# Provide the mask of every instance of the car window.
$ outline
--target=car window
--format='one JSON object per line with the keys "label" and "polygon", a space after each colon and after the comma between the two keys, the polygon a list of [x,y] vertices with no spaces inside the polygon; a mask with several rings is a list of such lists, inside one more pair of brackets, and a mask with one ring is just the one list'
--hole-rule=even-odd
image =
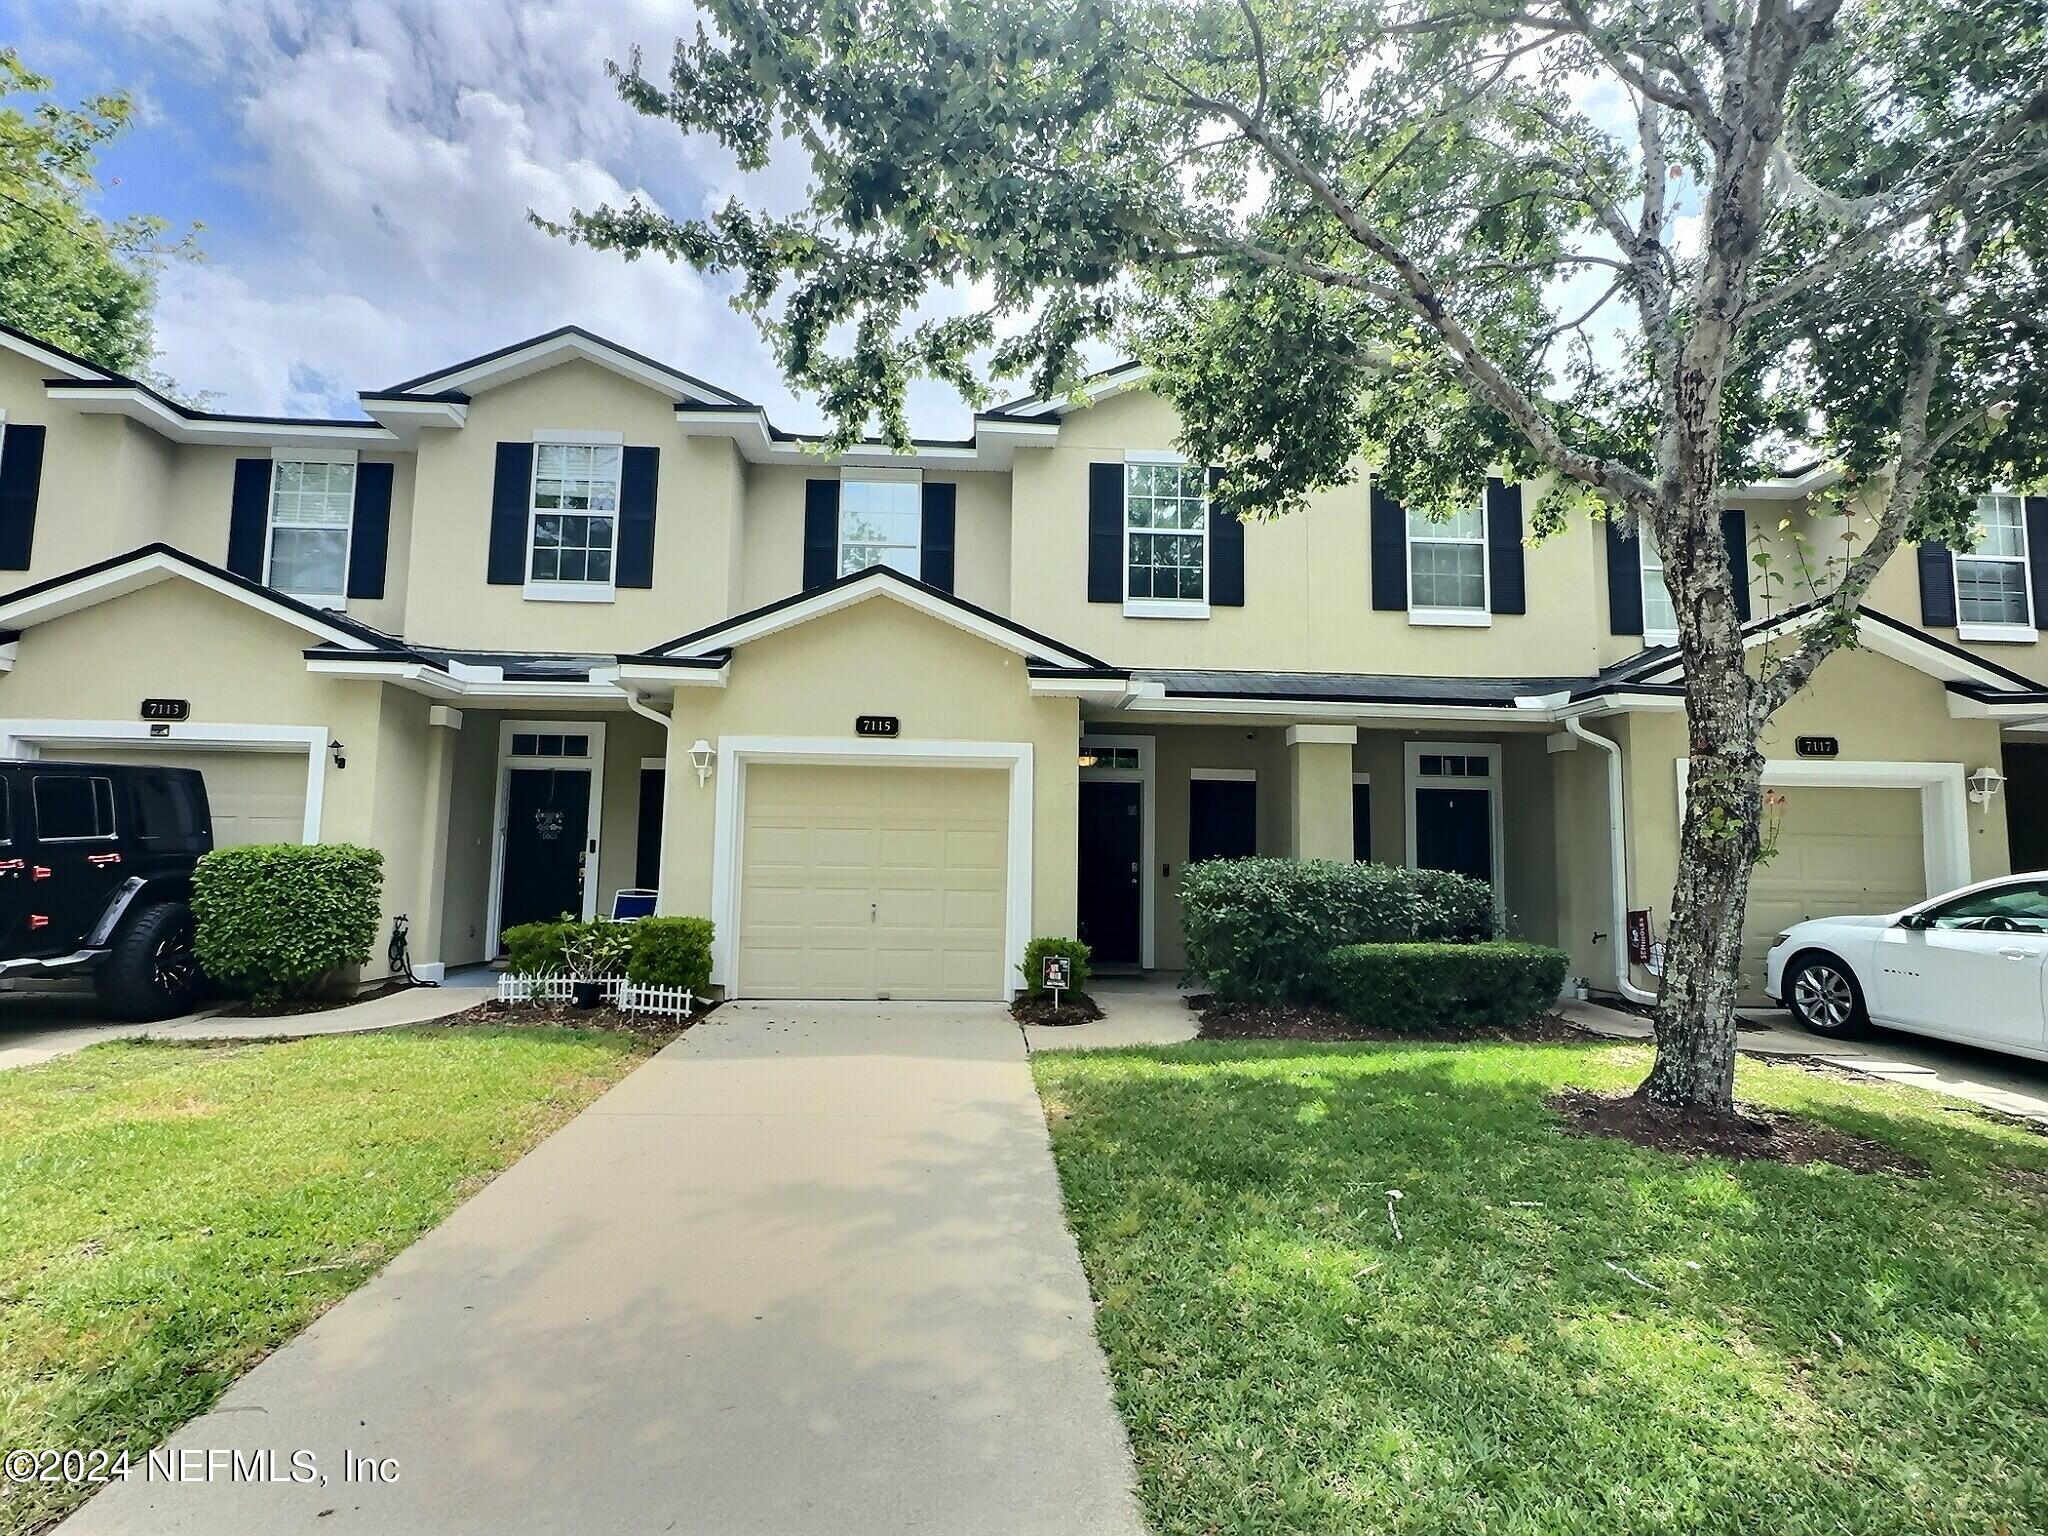
{"label": "car window", "polygon": [[135,820],[131,831],[138,840],[165,852],[175,848],[196,846],[201,836],[203,820],[197,798],[189,781],[179,778],[164,778],[142,773],[131,780]]}
{"label": "car window", "polygon": [[9,793],[11,786],[8,780],[0,779],[0,844],[12,843],[13,839]]}
{"label": "car window", "polygon": [[37,837],[41,842],[113,838],[115,827],[112,781],[106,777],[77,774],[36,774],[32,785]]}
{"label": "car window", "polygon": [[2048,882],[2028,881],[1978,891],[1928,911],[1929,926],[1940,929],[2015,929],[2048,933]]}

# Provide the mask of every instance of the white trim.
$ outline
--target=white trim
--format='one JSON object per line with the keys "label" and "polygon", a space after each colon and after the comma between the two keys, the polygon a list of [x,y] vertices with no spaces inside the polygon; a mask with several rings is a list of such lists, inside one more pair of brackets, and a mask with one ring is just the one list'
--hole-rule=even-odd
{"label": "white trim", "polygon": [[[266,496],[264,542],[260,566],[265,584],[299,601],[335,611],[345,610],[352,554],[355,501],[360,467],[356,450],[292,450],[273,448]],[[347,465],[350,469],[348,516],[342,525],[344,540],[339,591],[317,593],[287,589],[275,581],[272,566],[273,545],[277,522],[278,465],[283,464]],[[327,528],[334,526],[296,523],[294,529]]]}
{"label": "white trim", "polygon": [[532,435],[532,442],[536,447],[546,444],[585,446],[624,446],[623,432],[608,430],[587,430],[539,428]]}
{"label": "white trim", "polygon": [[[1409,624],[1414,626],[1473,627],[1492,627],[1490,521],[1483,488],[1478,503],[1480,534],[1477,540],[1440,534],[1415,534],[1410,516],[1404,507],[1402,514],[1404,541],[1404,576]],[[1477,545],[1481,553],[1482,601],[1478,608],[1418,605],[1414,599],[1415,578],[1413,555],[1418,538],[1421,543],[1461,546]],[[1448,525],[1432,523],[1435,528]]]}
{"label": "white trim", "polygon": [[1210,589],[1213,546],[1209,524],[1209,497],[1206,470],[1202,470],[1201,527],[1193,534],[1200,539],[1202,588],[1200,598],[1135,597],[1130,594],[1132,535],[1187,537],[1191,531],[1133,527],[1131,520],[1132,499],[1129,469],[1133,464],[1198,469],[1185,455],[1175,451],[1125,450],[1122,461],[1125,471],[1121,488],[1122,522],[1122,545],[1119,565],[1123,615],[1128,619],[1205,620],[1211,616]]}
{"label": "white trim", "polygon": [[841,465],[840,478],[842,485],[849,479],[883,483],[920,485],[924,483],[925,473],[922,468],[900,468],[851,465]]}
{"label": "white trim", "polygon": [[1318,724],[1297,724],[1287,728],[1284,737],[1285,745],[1290,747],[1307,744],[1345,745],[1356,746],[1358,739],[1357,726]]}
{"label": "white trim", "polygon": [[[528,505],[522,575],[522,598],[538,602],[611,603],[616,600],[617,569],[623,506],[623,439],[619,434],[548,431],[535,432],[529,470]],[[575,581],[537,578],[532,575],[536,548],[537,522],[542,511],[537,504],[537,489],[542,447],[547,446],[620,446],[620,453],[611,509],[550,509],[554,515],[608,518],[611,530],[608,564],[609,577],[602,581]]]}
{"label": "white trim", "polygon": [[[1921,795],[1924,876],[1930,897],[1970,883],[1970,858],[1965,765],[1959,762],[1795,759],[1766,759],[1762,772],[1762,783],[1778,787],[1846,787],[1918,789]],[[1680,826],[1686,811],[1689,760],[1681,756],[1674,761]]]}
{"label": "white trim", "polygon": [[1081,678],[1035,677],[1030,680],[1030,691],[1034,696],[1049,697],[1071,697],[1080,699],[1118,701],[1131,691],[1131,685],[1126,678]]}
{"label": "white trim", "polygon": [[1200,781],[1215,782],[1237,782],[1256,783],[1258,775],[1255,768],[1208,768],[1196,767],[1189,770],[1190,782]]}
{"label": "white trim", "polygon": [[984,767],[1007,770],[1009,781],[1006,912],[1000,988],[1003,998],[1013,998],[1019,986],[1015,971],[1029,938],[1033,887],[1033,747],[1026,742],[727,735],[718,739],[711,906],[714,928],[712,982],[725,988],[727,997],[745,996],[737,968],[744,817],[745,770],[754,763]]}
{"label": "white trim", "polygon": [[82,414],[120,415],[137,422],[178,443],[262,446],[281,444],[293,445],[350,444],[389,449],[402,446],[399,436],[370,420],[361,425],[185,416],[138,386],[128,387],[46,384],[46,397],[63,401]]}
{"label": "white trim", "polygon": [[1371,772],[1355,772],[1351,775],[1354,786],[1363,784],[1368,786],[1372,780]]}
{"label": "white trim", "polygon": [[[1123,617],[1146,620],[1205,620],[1211,616],[1211,607],[1206,599],[1170,599],[1125,597],[1123,604]],[[1207,585],[1207,552],[1205,547],[1204,556],[1204,585]],[[1128,582],[1128,563],[1124,576]]]}
{"label": "white trim", "polygon": [[[1974,682],[2009,691],[2016,686],[2011,677],[1971,657],[1960,655],[1913,631],[1880,622],[1859,610],[1855,616],[1859,646],[1943,681]],[[1757,648],[1783,635],[1803,630],[1824,615],[1816,608],[1780,616],[1777,620],[1750,628],[1744,634],[1745,650]],[[1628,680],[1632,684],[1666,683],[1681,680],[1683,673],[1682,659],[1674,655]]]}
{"label": "white trim", "polygon": [[1061,416],[1140,386],[1150,379],[1154,371],[1150,366],[1131,361],[1111,368],[1078,386],[1073,394],[1054,397],[1033,396],[1005,403],[993,409],[1005,415],[1028,415],[1048,412]]}
{"label": "white trim", "polygon": [[253,724],[171,722],[167,734],[156,734],[152,723],[141,721],[19,719],[0,722],[0,757],[38,757],[43,746],[98,746],[123,750],[159,748],[167,750],[298,751],[307,755],[307,776],[301,840],[308,844],[319,842],[330,734],[326,728]]}
{"label": "white trim", "polygon": [[[1498,742],[1474,741],[1412,741],[1404,743],[1404,806],[1406,826],[1405,866],[1417,869],[1417,798],[1420,788],[1482,788],[1488,791],[1490,816],[1490,858],[1492,881],[1497,903],[1505,905],[1504,798],[1502,783],[1502,745]],[[1484,776],[1430,776],[1426,781],[1419,772],[1419,760],[1425,755],[1485,756],[1490,767]]]}
{"label": "white trim", "polygon": [[358,465],[361,458],[361,451],[354,447],[297,447],[273,443],[269,454],[273,462],[313,463]]}
{"label": "white trim", "polygon": [[716,668],[676,667],[643,664],[621,663],[614,667],[592,669],[592,680],[616,681],[619,686],[654,693],[681,687],[726,687],[729,681],[730,665],[729,661]]}
{"label": "white trim", "polygon": [[[544,581],[528,581],[523,585],[522,596],[524,600],[538,602],[589,603],[613,603],[616,599],[616,583]],[[529,545],[529,559],[532,551]]]}
{"label": "white trim", "polygon": [[[2030,624],[2003,623],[1995,624],[1978,624],[1958,623],[1958,639],[1965,642],[2015,644],[2035,644],[2039,638],[2039,632]],[[2031,592],[2029,599],[2031,609]]]}
{"label": "white trim", "polygon": [[1408,623],[1418,627],[1462,627],[1491,628],[1493,616],[1490,611],[1473,609],[1419,608],[1411,607],[1408,612]]}
{"label": "white trim", "polygon": [[117,376],[93,365],[69,358],[29,338],[0,331],[0,347],[30,359],[40,367],[73,379],[110,379]]}
{"label": "white trim", "polygon": [[711,385],[691,381],[665,367],[626,354],[601,338],[572,333],[538,338],[494,356],[411,381],[399,395],[475,392],[539,372],[570,356],[588,361],[674,397],[695,403],[737,405],[743,402]]}
{"label": "white trim", "polygon": [[372,649],[359,635],[320,621],[246,589],[236,583],[161,552],[157,552],[46,588],[28,597],[0,603],[0,627],[20,629],[62,616],[147,587],[174,575],[354,652]]}
{"label": "white trim", "polygon": [[[916,533],[910,545],[878,543],[880,549],[898,551],[908,548],[917,568],[905,573],[899,565],[890,567],[917,580],[923,580],[922,553],[924,541],[924,500],[922,494],[923,470],[842,467],[839,477],[839,491],[834,510],[834,580],[856,573],[846,570],[846,487],[850,484],[905,486],[919,488],[916,500]],[[890,564],[885,560],[876,560],[869,564]]]}
{"label": "white trim", "polygon": [[[1130,713],[1169,715],[1179,717],[1281,717],[1291,720],[1377,721],[1393,720],[1473,726],[1493,730],[1536,728],[1558,716],[1559,712],[1494,706],[1384,703],[1354,701],[1158,696],[1136,691],[1143,683],[1134,679],[1132,695],[1121,707]],[[1682,709],[1683,699],[1664,699],[1659,700]],[[1586,708],[1605,710],[1604,702],[1590,701]]]}
{"label": "white trim", "polygon": [[1079,770],[1081,779],[1111,782],[1137,782],[1140,786],[1141,835],[1140,840],[1141,877],[1139,882],[1140,968],[1150,970],[1155,966],[1154,878],[1151,872],[1156,865],[1156,830],[1157,738],[1149,735],[1083,733],[1080,743],[1082,751],[1091,747],[1136,749],[1139,757],[1137,770],[1089,766]]}
{"label": "white trim", "polygon": [[699,409],[679,404],[674,415],[679,429],[687,436],[716,437],[731,441],[748,463],[798,466],[814,472],[824,465],[885,467],[915,461],[928,468],[964,472],[1006,471],[1012,465],[1016,446],[1051,446],[1059,436],[1057,424],[978,420],[972,444],[923,442],[900,452],[881,443],[866,440],[840,454],[821,455],[816,438],[793,438],[777,434],[764,412],[757,408],[743,411]]}
{"label": "white trim", "polygon": [[[502,894],[507,827],[510,775],[513,768],[584,767],[590,774],[590,789],[585,842],[596,845],[586,851],[582,918],[587,922],[595,916],[602,848],[602,800],[605,760],[605,723],[567,718],[507,719],[500,722],[495,768],[495,793],[485,944],[487,958],[500,953]],[[516,757],[510,748],[516,733],[588,734],[591,750],[583,757]]]}
{"label": "white trim", "polygon": [[[2025,496],[2013,492],[1994,489],[1978,495],[1978,504],[1987,499],[2004,498],[2018,503],[2020,551],[2017,555],[1989,555],[1963,550],[1954,551],[1950,561],[1953,605],[1958,621],[1959,640],[1995,643],[2035,643],[2039,637],[2034,627],[2037,616],[2036,595],[2033,590],[2030,531],[2027,519]],[[2015,564],[2020,568],[2028,615],[2024,622],[1991,621],[1987,622],[1964,621],[1959,570],[1966,559],[1986,563]]]}

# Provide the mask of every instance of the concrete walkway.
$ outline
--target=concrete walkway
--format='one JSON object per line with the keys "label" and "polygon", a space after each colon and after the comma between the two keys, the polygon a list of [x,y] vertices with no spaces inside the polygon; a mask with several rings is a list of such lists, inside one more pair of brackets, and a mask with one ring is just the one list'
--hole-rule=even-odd
{"label": "concrete walkway", "polygon": [[[723,1535],[1142,1536],[1129,1461],[1019,1032],[997,1006],[733,1004],[661,1052],[233,1388],[215,1411],[177,1433],[171,1447],[315,1452],[327,1485],[128,1482],[111,1487],[62,1528],[70,1536],[299,1530],[338,1533],[679,1532]],[[343,1484],[344,1454],[397,1458],[395,1484]]]}
{"label": "concrete walkway", "polygon": [[37,1064],[109,1040],[151,1038],[177,1040],[214,1039],[283,1039],[388,1029],[445,1017],[473,1006],[488,994],[473,989],[446,987],[409,989],[315,1013],[263,1018],[223,1017],[216,1008],[160,1022],[104,1023],[90,995],[9,996],[0,1001],[0,1070]]}

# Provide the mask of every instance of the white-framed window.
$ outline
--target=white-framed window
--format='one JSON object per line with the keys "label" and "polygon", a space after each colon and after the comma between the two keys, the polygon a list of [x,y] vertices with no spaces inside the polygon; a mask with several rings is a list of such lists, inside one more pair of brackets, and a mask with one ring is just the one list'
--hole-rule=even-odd
{"label": "white-framed window", "polygon": [[1412,624],[1483,626],[1491,622],[1486,522],[1483,504],[1464,508],[1443,520],[1434,520],[1415,510],[1407,513],[1409,616]]}
{"label": "white-framed window", "polygon": [[1678,639],[1675,610],[1666,581],[1662,559],[1652,531],[1646,520],[1639,520],[1638,534],[1640,557],[1644,640],[1646,645],[1673,645]]}
{"label": "white-framed window", "polygon": [[922,476],[915,472],[843,472],[840,484],[837,575],[844,576],[881,564],[917,580],[921,578],[922,510]]}
{"label": "white-framed window", "polygon": [[272,588],[315,603],[339,608],[345,602],[356,471],[354,459],[279,458],[272,461],[266,579]]}
{"label": "white-framed window", "polygon": [[1130,454],[1125,462],[1125,615],[1135,617],[1206,617],[1208,613],[1208,519],[1207,470],[1175,456]]}
{"label": "white-framed window", "polygon": [[615,594],[615,556],[623,448],[618,441],[579,440],[566,435],[535,440],[526,596],[536,598],[573,601],[610,601]]}
{"label": "white-framed window", "polygon": [[1968,552],[1957,552],[1953,560],[1959,638],[1980,641],[2035,641],[2034,612],[2024,500],[2020,495],[1998,492],[1979,496],[1976,505],[1977,536]]}

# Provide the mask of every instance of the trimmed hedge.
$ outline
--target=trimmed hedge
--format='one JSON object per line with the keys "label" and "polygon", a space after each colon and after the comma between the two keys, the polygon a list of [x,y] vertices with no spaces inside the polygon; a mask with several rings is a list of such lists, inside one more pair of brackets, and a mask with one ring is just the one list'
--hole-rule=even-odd
{"label": "trimmed hedge", "polygon": [[710,919],[695,917],[646,917],[631,923],[631,953],[627,968],[628,979],[642,985],[686,988],[702,996],[709,988],[714,928]]}
{"label": "trimmed hedge", "polygon": [[506,929],[502,936],[511,973],[525,977],[536,977],[560,974],[565,968],[565,949],[569,936],[580,924],[565,918],[519,924]]}
{"label": "trimmed hedge", "polygon": [[1069,992],[1083,992],[1092,978],[1091,947],[1076,939],[1042,936],[1029,940],[1020,969],[1027,994],[1034,997],[1050,996],[1050,990],[1041,987],[1042,961],[1047,955],[1064,956],[1070,960],[1071,984]]}
{"label": "trimmed hedge", "polygon": [[369,962],[380,908],[383,856],[378,850],[348,844],[270,844],[217,849],[199,858],[194,871],[192,904],[197,958],[204,973],[218,984],[266,1006],[311,992],[336,969]]}
{"label": "trimmed hedge", "polygon": [[1392,1031],[1516,1027],[1542,1014],[1556,1002],[1568,968],[1568,957],[1558,949],[1518,942],[1494,941],[1477,943],[1368,943],[1338,947],[1325,956],[1320,989],[1328,1004],[1363,1024]]}
{"label": "trimmed hedge", "polygon": [[1323,958],[1340,945],[1383,942],[1471,943],[1496,938],[1499,920],[1491,886],[1462,874],[1367,863],[1269,858],[1204,861],[1186,867],[1179,884],[1188,974],[1224,999],[1310,1001],[1318,995]]}

